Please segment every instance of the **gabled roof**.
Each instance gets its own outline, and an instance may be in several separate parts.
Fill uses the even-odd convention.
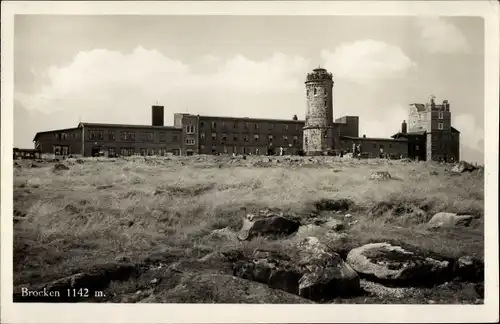
[[[54,130],[39,132],[37,132],[33,140],[35,142],[38,137],[39,136],[45,134],[56,133],[60,133],[68,131],[76,130],[80,127],[76,127],[72,128],[60,129]]]
[[[451,131],[456,133],[460,133],[461,132],[456,129],[457,128],[452,127],[451,126]]]
[[[139,129],[137,128],[143,129],[147,128],[152,129],[156,129],[175,130],[179,130],[181,129],[173,126],[161,126],[143,125],[121,124],[116,124],[98,123],[80,122],[78,126],[79,127],[90,127],[111,128],[132,128]]]

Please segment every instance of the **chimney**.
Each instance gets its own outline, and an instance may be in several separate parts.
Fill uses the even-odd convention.
[[[366,136],[367,135],[363,134],[363,138],[366,138]]]
[[[152,126],[164,126],[164,106],[153,105],[152,108]]]
[[[298,119],[297,115],[294,115],[293,118],[294,121],[297,121]]]
[[[402,124],[401,133],[404,134],[408,133],[407,132],[407,124],[405,120],[402,122]]]

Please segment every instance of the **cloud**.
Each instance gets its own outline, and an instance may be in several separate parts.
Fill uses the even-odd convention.
[[[424,49],[432,53],[443,53],[448,54],[468,52],[469,50],[469,46],[466,37],[460,29],[450,22],[445,20],[444,18],[434,17],[427,17],[417,19],[417,26],[420,30],[421,40]]]
[[[399,47],[385,43],[385,42],[368,39],[369,40],[361,40],[349,43],[344,43],[337,47],[333,52],[329,50],[322,50],[321,55],[325,63],[325,67],[334,72],[336,77],[364,84],[369,84],[376,80],[395,79],[405,76],[409,70],[416,67],[416,63],[411,60]]]
[[[156,50],[139,47],[130,53],[125,54],[120,52],[98,49],[78,53],[70,64],[61,67],[53,66],[45,71],[45,82],[37,92],[32,94],[16,93],[15,99],[29,110],[37,110],[46,113],[73,110],[87,117],[98,118],[97,114],[126,114],[133,117],[138,107],[146,107],[158,100],[177,113],[189,107],[199,113],[218,112],[230,114],[235,108],[235,97],[246,98],[254,98],[258,95],[283,95],[292,92],[302,95],[303,79],[308,70],[309,62],[301,57],[275,53],[270,57],[257,61],[238,55],[228,59],[208,55],[191,65],[168,57]],[[282,103],[282,109],[286,109],[286,104]],[[241,101],[240,106],[244,107],[245,103]]]
[[[461,115],[454,116],[452,122],[453,126],[460,131],[460,137],[461,145],[480,152],[484,152],[484,138],[485,134],[484,129],[476,125],[475,117],[470,114],[459,114]]]

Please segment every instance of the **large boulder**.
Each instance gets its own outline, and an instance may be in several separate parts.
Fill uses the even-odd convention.
[[[182,277],[180,283],[172,289],[168,290],[160,289],[156,289],[150,296],[139,301],[142,303],[247,303],[261,304],[284,303],[293,304],[312,303],[311,301],[278,289],[273,289],[261,283],[241,279],[230,275],[206,273],[185,273]]]
[[[346,261],[360,276],[395,286],[421,286],[441,281],[445,276],[449,274],[449,262],[422,256],[415,252],[403,249],[403,248],[386,243],[370,243],[354,249],[349,252],[347,256]]]
[[[468,227],[472,221],[474,217],[470,215],[458,215],[455,213],[441,212],[434,215],[428,223],[428,227],[433,228],[451,228],[463,226],[464,227]]]
[[[300,226],[300,223],[287,217],[281,213],[278,213],[270,211],[262,211],[255,214],[247,214],[243,221],[243,225],[238,234],[238,238],[241,240],[249,240],[257,236],[284,236],[292,234],[296,232]]]
[[[235,264],[235,275],[242,278],[267,284],[271,287],[289,292],[315,301],[328,300],[336,297],[356,294],[360,291],[359,278],[356,272],[344,262],[338,254],[332,251],[325,245],[319,242],[317,238],[309,237],[290,247],[281,251],[273,250],[255,250],[252,260]]]
[[[455,273],[458,278],[465,281],[475,282],[480,281],[484,281],[484,263],[480,259],[470,256],[461,256],[457,261],[455,267]]]

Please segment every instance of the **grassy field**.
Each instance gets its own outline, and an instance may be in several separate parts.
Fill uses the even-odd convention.
[[[14,286],[39,284],[92,268],[95,264],[112,262],[119,256],[135,261],[160,248],[187,250],[199,257],[229,246],[253,247],[280,244],[280,241],[270,241],[260,238],[250,242],[238,242],[213,239],[212,231],[226,227],[238,231],[245,213],[264,208],[272,208],[299,213],[306,213],[312,210],[315,202],[322,198],[348,198],[356,203],[350,212],[354,223],[346,229],[346,239],[338,243],[338,252],[344,254],[352,248],[368,242],[392,242],[415,246],[425,251],[453,258],[464,255],[471,255],[484,259],[483,217],[484,209],[484,171],[454,175],[444,169],[451,166],[428,163],[406,163],[398,161],[337,159],[324,157],[314,159],[295,157],[290,162],[284,157],[274,157],[266,164],[263,157],[249,157],[245,160],[228,157],[188,157],[115,159],[87,159],[62,161],[70,170],[53,171],[54,163],[34,162],[40,167],[30,167],[28,161],[18,161],[14,171],[14,214],[23,219],[14,223]],[[425,223],[436,213],[441,211],[470,214],[478,217],[471,227],[434,231],[427,229]],[[388,171],[394,179],[387,181],[368,181],[371,171]],[[371,302],[365,298],[355,302]]]

